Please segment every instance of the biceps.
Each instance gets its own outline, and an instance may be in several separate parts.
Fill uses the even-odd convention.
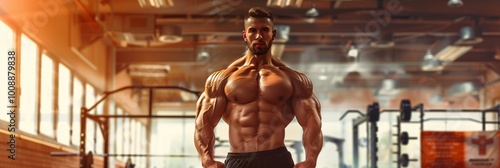
[[[302,127],[304,127],[310,124],[320,124],[318,125],[319,127],[321,123],[321,119],[320,108],[321,110],[320,104],[318,100],[315,96],[312,96],[312,97],[304,99],[298,99],[293,101],[293,105],[292,106],[297,119],[297,120]]]

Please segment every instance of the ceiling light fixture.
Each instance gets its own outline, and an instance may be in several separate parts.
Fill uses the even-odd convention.
[[[170,69],[171,69],[169,65],[163,65],[145,64],[132,64],[128,66],[127,71],[128,75],[132,76],[133,77],[166,77],[170,71]]]
[[[443,66],[442,66],[440,61],[433,55],[431,50],[427,50],[427,51],[423,59],[422,68],[423,71],[439,71],[443,69]]]
[[[196,58],[197,61],[201,62],[205,62],[210,60],[210,54],[205,50],[201,50],[198,54]]]
[[[319,15],[319,11],[314,7],[316,6],[315,2],[313,2],[310,9],[306,11],[305,15],[308,17],[313,18],[318,17]]]
[[[174,43],[181,42],[183,39],[182,34],[182,30],[180,26],[172,25],[161,25],[157,30],[157,37],[159,42],[168,43]]]
[[[174,6],[173,0],[138,0],[140,7],[145,8],[153,7],[154,8],[170,7]]]
[[[463,1],[461,0],[449,0],[448,2],[448,6],[451,7],[459,7],[463,6]]]
[[[483,42],[483,38],[481,36],[482,33],[479,26],[478,27],[478,23],[476,23],[472,26],[466,26],[460,29],[460,39],[455,43],[458,45],[472,45],[477,44]]]
[[[302,2],[302,0],[268,0],[267,2],[267,6],[274,6],[283,7],[281,8],[286,7],[297,7],[297,8],[301,6]]]
[[[452,62],[469,51],[474,47],[472,46],[464,46],[450,45],[445,48],[437,53],[435,58],[446,63],[451,62]]]
[[[358,49],[353,45],[351,45],[350,50],[348,52],[348,56],[349,58],[353,58],[356,59],[358,57],[359,53]]]

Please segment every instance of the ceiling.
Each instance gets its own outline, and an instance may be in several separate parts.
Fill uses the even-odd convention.
[[[468,81],[481,82],[481,76],[488,70],[498,70],[499,59],[494,56],[500,54],[500,12],[496,7],[500,6],[500,0],[463,0],[464,5],[460,7],[449,7],[446,0],[316,0],[292,1],[301,5],[284,7],[267,6],[267,1],[261,0],[252,1],[234,0],[170,0],[174,7],[140,7],[138,0],[80,0],[103,27],[103,32],[86,32],[84,26],[82,39],[91,43],[97,36],[107,35],[105,41],[116,47],[116,71],[131,71],[131,66],[142,65],[157,65],[146,71],[150,73],[166,73],[157,77],[146,74],[133,75],[133,85],[164,85],[179,86],[201,91],[208,75],[215,70],[226,67],[230,62],[242,56],[246,48],[241,36],[243,16],[250,7],[261,6],[270,8],[275,16],[275,25],[289,25],[288,39],[275,43],[274,53],[291,67],[308,75],[313,81],[317,95],[323,101],[335,104],[340,93],[347,92],[346,96],[353,100],[368,104],[375,100],[388,102],[396,98],[401,91],[426,88],[437,95],[446,96],[445,89],[455,84]],[[429,49],[434,55],[460,40],[460,30],[467,25],[473,27],[483,42],[471,44],[472,50],[445,64],[440,71],[422,71],[423,57]],[[187,98],[176,92],[162,93],[163,98],[157,98],[166,102],[192,102],[193,98]],[[158,42],[157,36],[161,28],[174,37],[182,37],[181,41]],[[347,57],[350,46],[355,46],[359,52],[357,59]],[[358,91],[366,91],[370,96],[353,97],[349,92],[354,88]],[[320,14],[316,17],[309,17],[305,14],[313,5]],[[388,80],[393,83],[393,88],[387,88]],[[83,26],[92,21],[85,20]],[[128,38],[135,37],[135,41]]]

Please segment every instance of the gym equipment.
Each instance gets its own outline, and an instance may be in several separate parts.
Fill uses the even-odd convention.
[[[83,167],[86,168],[93,168],[93,155],[92,151],[89,151],[88,154],[83,156],[83,159],[86,161],[83,163]]]
[[[348,168],[348,166],[344,163],[344,159],[343,148],[344,139],[337,138],[328,136],[324,136],[324,140],[327,142],[331,142],[335,144],[337,146],[337,150],[339,155],[339,168]]]
[[[419,161],[416,159],[410,159],[408,155],[409,154],[402,154],[400,159],[400,163],[399,164],[403,167],[408,167],[408,166],[411,160],[412,161]]]
[[[379,104],[375,102],[376,103],[372,103],[374,104],[368,106],[367,114],[369,119],[368,120],[368,121],[373,122],[378,122],[380,118],[380,111]]]
[[[411,119],[411,115],[413,110],[412,109],[411,105],[411,101],[407,99],[405,99],[401,101],[400,106],[400,112],[401,120],[404,121],[410,121]]]
[[[123,87],[116,90],[104,92],[104,96],[100,99],[93,105],[89,108],[83,107],[81,108],[80,121],[80,146],[78,154],[70,153],[57,153],[51,152],[52,156],[84,156],[79,159],[80,164],[80,168],[87,168],[88,165],[92,165],[92,160],[88,160],[87,158],[94,158],[87,155],[85,158],[86,144],[86,127],[87,119],[90,119],[97,123],[101,131],[103,138],[104,142],[103,147],[104,154],[99,155],[104,158],[104,163],[103,161],[104,168],[109,168],[109,156],[122,156],[128,154],[109,154],[109,119],[112,118],[194,118],[194,115],[190,116],[166,115],[152,115],[153,107],[152,109],[153,102],[152,102],[154,93],[152,89],[174,89],[183,91],[194,94],[198,97],[201,92],[195,91],[190,90],[182,87],[174,86],[126,86],[128,87]],[[148,115],[97,115],[88,113],[93,110],[102,102],[109,96],[116,93],[128,89],[148,89],[149,93],[148,111]],[[138,155],[135,157],[149,157],[152,155]],[[145,137],[149,140],[149,136]]]
[[[424,110],[424,105],[420,103],[412,108],[411,101],[407,99],[403,99],[400,104],[400,109],[388,109],[380,110],[378,103],[374,103],[368,106],[366,114],[361,112],[358,110],[347,110],[340,118],[341,121],[348,113],[359,113],[361,116],[353,120],[353,167],[358,168],[358,160],[359,162],[358,154],[358,126],[367,120],[367,133],[369,141],[368,146],[368,154],[367,158],[369,158],[371,168],[376,168],[377,156],[377,149],[376,145],[378,140],[376,133],[378,131],[377,126],[381,113],[388,112],[397,112],[400,114],[397,118],[397,134],[393,135],[397,137],[397,143],[393,143],[397,146],[397,151],[392,153],[397,154],[397,162],[398,168],[405,165],[411,161],[418,161],[415,159],[409,159],[406,154],[405,158],[401,153],[401,144],[407,145],[410,139],[418,139],[415,137],[409,137],[409,133],[405,132],[401,133],[401,123],[420,123],[420,131],[424,130],[424,122],[431,120],[455,120],[457,119],[430,118],[424,119],[424,112],[448,112],[452,111],[459,112],[476,112],[482,114],[482,120],[478,121],[468,118],[460,118],[457,120],[467,120],[482,123],[482,130],[486,131],[486,124],[497,124],[500,130],[500,122],[498,121],[486,121],[486,112],[495,112],[499,117],[500,115],[500,104],[494,107],[487,109],[455,109],[451,110],[447,109],[434,109]],[[419,121],[411,121],[413,111],[419,111],[420,115]]]
[[[418,138],[416,137],[409,137],[409,136],[408,132],[404,131],[406,132],[402,132],[400,136],[399,136],[401,144],[406,145],[408,144],[410,139],[414,139],[414,140]]]

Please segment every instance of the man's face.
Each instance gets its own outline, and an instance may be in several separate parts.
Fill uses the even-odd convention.
[[[249,49],[253,54],[258,55],[263,55],[267,53],[271,47],[275,36],[276,32],[273,27],[273,23],[267,18],[255,18],[249,17],[245,22],[245,30],[242,32],[244,40],[245,40]]]

